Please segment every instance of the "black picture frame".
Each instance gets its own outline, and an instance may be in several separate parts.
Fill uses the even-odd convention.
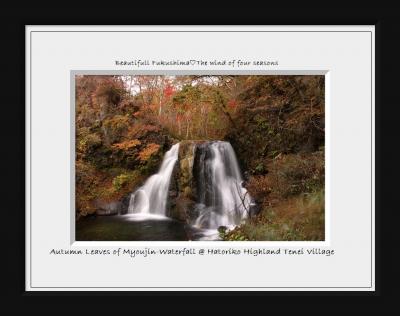
[[[200,306],[201,299],[214,304],[213,312],[227,312],[229,307],[238,312],[248,312],[255,308],[261,312],[267,312],[274,307],[281,307],[287,311],[296,312],[309,304],[316,304],[310,296],[318,296],[318,308],[341,311],[345,302],[349,311],[358,311],[362,308],[371,311],[379,311],[394,303],[397,292],[395,280],[397,263],[393,257],[399,236],[395,232],[399,217],[395,202],[395,156],[393,152],[394,141],[389,138],[396,135],[396,82],[394,77],[397,72],[399,51],[396,46],[400,31],[398,14],[394,7],[383,8],[358,6],[342,8],[297,5],[289,8],[285,5],[265,6],[274,13],[267,17],[264,10],[254,9],[246,3],[247,10],[227,10],[228,6],[220,4],[185,12],[186,6],[155,9],[150,7],[120,8],[115,7],[118,17],[110,17],[110,8],[97,6],[93,13],[93,6],[83,4],[61,9],[44,9],[36,4],[22,10],[16,6],[1,11],[6,45],[2,52],[6,70],[4,104],[8,104],[3,125],[5,137],[3,159],[6,184],[4,209],[6,213],[6,237],[5,241],[6,282],[3,286],[8,307],[18,310],[40,311],[47,309],[54,311],[62,310],[71,313],[76,311],[87,312],[99,311],[112,313],[128,310],[136,310],[141,303],[149,310],[179,309],[183,301]],[[25,25],[248,25],[376,25],[376,52],[375,150],[376,263],[376,292],[172,292],[28,292],[24,291],[25,258],[25,136]],[[342,297],[342,303],[335,304],[328,302],[329,296]],[[139,14],[132,19],[132,12],[147,11],[152,12],[151,16]],[[289,296],[296,304],[283,303]]]

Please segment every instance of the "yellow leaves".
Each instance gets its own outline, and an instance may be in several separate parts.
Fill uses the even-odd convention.
[[[153,143],[151,143],[147,145],[146,148],[139,153],[139,158],[142,162],[146,161],[154,154],[159,151],[160,145]]]
[[[83,131],[85,132],[78,136],[77,141],[77,151],[80,153],[85,153],[94,148],[100,145],[102,141],[100,135],[99,135],[95,133],[90,133],[86,131]]]
[[[140,140],[136,139],[132,139],[134,140],[131,140],[119,143],[113,144],[112,147],[117,149],[126,150],[137,146],[141,144]]]
[[[115,133],[121,133],[124,131],[128,129],[130,122],[128,117],[124,115],[115,115],[110,118],[105,119],[103,123],[104,126],[108,129]]]
[[[133,172],[122,173],[114,178],[112,182],[112,190],[113,192],[117,192],[119,191],[128,184],[133,182],[138,178],[138,174],[137,171],[133,171]]]

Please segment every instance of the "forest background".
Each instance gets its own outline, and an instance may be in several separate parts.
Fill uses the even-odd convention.
[[[237,155],[245,181],[245,185],[259,207],[259,213],[232,231],[223,235],[224,240],[324,240],[325,222],[325,200],[324,196],[325,172],[325,85],[324,76],[254,76],[250,75],[230,76],[111,76],[77,75],[76,83],[76,220],[95,214],[100,204],[119,200],[141,185],[146,178],[158,169],[164,153],[176,142],[187,140],[225,140],[231,143]]]

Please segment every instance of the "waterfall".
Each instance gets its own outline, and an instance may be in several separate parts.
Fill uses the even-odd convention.
[[[144,185],[135,191],[131,196],[128,211],[128,213],[155,214],[165,216],[168,193],[171,176],[175,165],[178,159],[179,147],[179,142],[178,144],[173,145],[170,150],[166,152],[160,168],[158,172],[150,177],[144,184]]]
[[[222,141],[211,141],[203,142],[195,142],[193,164],[188,166],[189,170],[184,171],[192,173],[194,182],[190,184],[194,192],[192,204],[186,211],[186,221],[193,229],[197,235],[192,238],[196,240],[215,240],[219,239],[217,230],[221,225],[229,229],[240,224],[248,217],[252,203],[252,199],[243,185],[243,181],[235,153],[230,143]],[[141,187],[131,194],[128,212],[139,215],[165,217],[168,213],[167,207],[171,178],[175,167],[182,168],[177,162],[179,155],[179,143],[172,146],[170,150],[166,153],[158,172],[150,177]],[[178,181],[182,185],[188,185],[183,183]]]
[[[215,229],[221,226],[231,227],[240,224],[248,215],[251,203],[251,198],[246,189],[242,186],[243,182],[235,153],[230,143],[221,141],[216,141],[199,144],[196,149],[194,168],[194,173],[197,185],[198,201],[196,208],[198,215],[194,223],[195,227],[210,229]]]

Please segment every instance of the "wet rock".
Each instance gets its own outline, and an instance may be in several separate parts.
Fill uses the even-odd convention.
[[[100,201],[97,201],[95,204],[97,209],[96,211],[96,215],[104,216],[105,215],[118,215],[121,211],[123,207],[123,204],[119,201],[113,201],[108,203]]]
[[[224,234],[226,232],[227,228],[226,226],[219,226],[218,229],[218,231],[220,234]]]
[[[168,196],[169,204],[167,208],[167,216],[186,223],[190,222],[190,212],[193,208],[195,201],[195,190],[193,172],[193,167],[196,145],[201,141],[181,141],[179,148],[179,154],[178,162],[175,167],[172,174],[171,179]]]
[[[178,197],[171,205],[171,206],[168,212],[168,216],[176,220],[183,222],[188,222],[190,209],[193,209],[194,202],[190,199],[183,197]]]
[[[191,198],[193,194],[193,168],[194,158],[195,152],[196,142],[190,141],[185,141],[180,143],[179,158],[179,175],[178,184],[180,193],[186,198]]]
[[[261,209],[261,206],[258,204],[253,203],[255,204],[250,204],[249,210],[250,216],[251,217],[255,216],[260,213]]]
[[[119,211],[118,214],[120,215],[127,214],[128,212],[129,205],[131,196],[130,192],[129,194],[124,197],[119,201],[120,205]]]

